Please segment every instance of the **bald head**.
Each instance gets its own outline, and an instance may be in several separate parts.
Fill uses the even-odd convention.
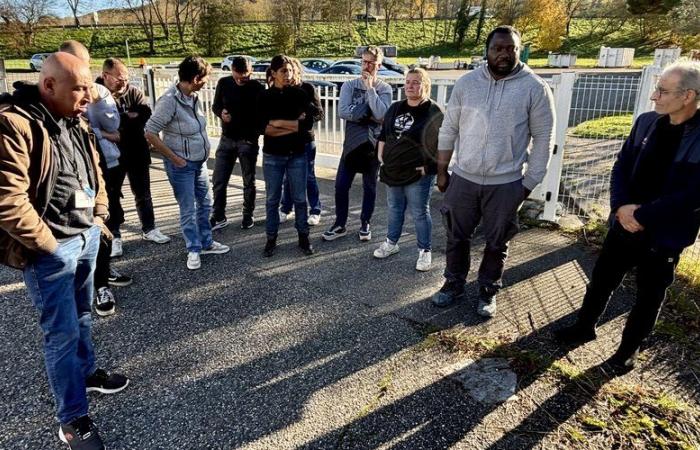
[[[78,41],[74,40],[68,40],[63,42],[59,48],[59,51],[69,53],[75,56],[83,61],[87,64],[91,63],[90,62],[90,57],[89,52],[83,44]]]
[[[77,116],[84,112],[91,100],[90,89],[92,84],[91,75],[88,64],[77,57],[66,52],[58,52],[51,55],[44,61],[39,80],[39,88],[42,101],[52,113],[60,117],[72,117]]]

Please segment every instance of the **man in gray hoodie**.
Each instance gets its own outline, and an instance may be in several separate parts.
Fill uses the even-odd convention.
[[[439,134],[438,155],[438,187],[445,195],[441,211],[445,220],[447,237],[445,283],[432,299],[435,306],[447,306],[463,296],[466,277],[470,267],[470,245],[476,227],[481,222],[486,244],[478,275],[479,293],[478,315],[491,318],[496,310],[496,294],[500,288],[509,242],[518,230],[517,212],[524,200],[544,177],[554,142],[554,107],[552,94],[547,84],[526,65],[519,61],[521,39],[518,30],[509,26],[498,26],[487,36],[487,65],[461,77],[455,84]],[[447,170],[454,153],[452,175]]]

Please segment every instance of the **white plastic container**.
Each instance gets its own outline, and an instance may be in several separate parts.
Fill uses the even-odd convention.
[[[602,46],[599,53],[598,62],[598,67],[608,67],[612,68],[619,67],[631,67],[634,58],[635,48],[610,48]]]
[[[654,58],[654,66],[660,67],[662,68],[666,66],[680,58],[681,52],[681,48],[666,48],[662,49],[655,49]]]
[[[577,56],[576,54],[568,54],[552,53],[550,52],[548,56],[548,67],[556,67],[567,68],[575,66],[576,62]]]

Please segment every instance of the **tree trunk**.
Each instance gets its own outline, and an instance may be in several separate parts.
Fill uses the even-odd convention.
[[[475,44],[478,44],[482,33],[485,20],[487,1],[485,0],[481,0],[478,24],[477,25],[477,29],[476,33]]]

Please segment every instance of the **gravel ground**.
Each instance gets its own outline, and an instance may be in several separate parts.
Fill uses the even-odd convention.
[[[378,262],[371,256],[386,229],[385,196],[380,188],[372,243],[360,243],[354,234],[359,226],[359,189],[354,190],[348,237],[327,244],[319,238],[332,217],[332,179],[320,179],[325,209],[323,223],[311,231],[317,254],[305,258],[296,246],[296,234],[291,223],[281,225],[279,252],[270,260],[260,256],[264,241],[264,193],[259,191],[256,227],[250,230],[240,230],[241,178],[233,177],[229,197],[230,226],[215,233],[215,239],[232,246],[231,254],[204,256],[201,271],[186,270],[184,242],[178,231],[177,207],[159,161],[152,168],[157,223],[174,241],[162,246],[142,241],[132,199],[127,194],[124,256],[113,261],[118,270],[135,278],[132,286],[114,289],[119,303],[116,316],[93,319],[98,365],[127,374],[133,383],[119,395],[90,397],[91,411],[110,449],[135,449],[438,448],[531,448],[543,445],[545,434],[510,432],[558,390],[553,381],[521,382],[517,400],[500,405],[479,405],[439,370],[464,356],[424,345],[427,331],[460,327],[473,336],[504,336],[515,342],[526,342],[533,334],[546,335],[551,326],[570,319],[581,298],[593,255],[567,238],[550,231],[532,229],[521,232],[513,243],[497,317],[485,324],[476,317],[471,300],[442,311],[430,306],[429,297],[441,285],[444,262],[444,234],[437,210],[441,195],[433,195],[434,269],[422,274],[413,270],[417,254],[411,221],[407,221],[400,254]],[[5,310],[0,325],[0,385],[4,386],[0,417],[0,449],[63,449],[57,438],[53,404],[43,366],[40,331],[19,274],[2,267],[0,271],[0,295]],[[602,341],[617,341],[628,299],[624,294],[607,313]],[[615,345],[611,342],[605,347],[578,349],[571,357],[585,367],[601,362]],[[480,251],[475,251],[473,265],[479,267]]]

